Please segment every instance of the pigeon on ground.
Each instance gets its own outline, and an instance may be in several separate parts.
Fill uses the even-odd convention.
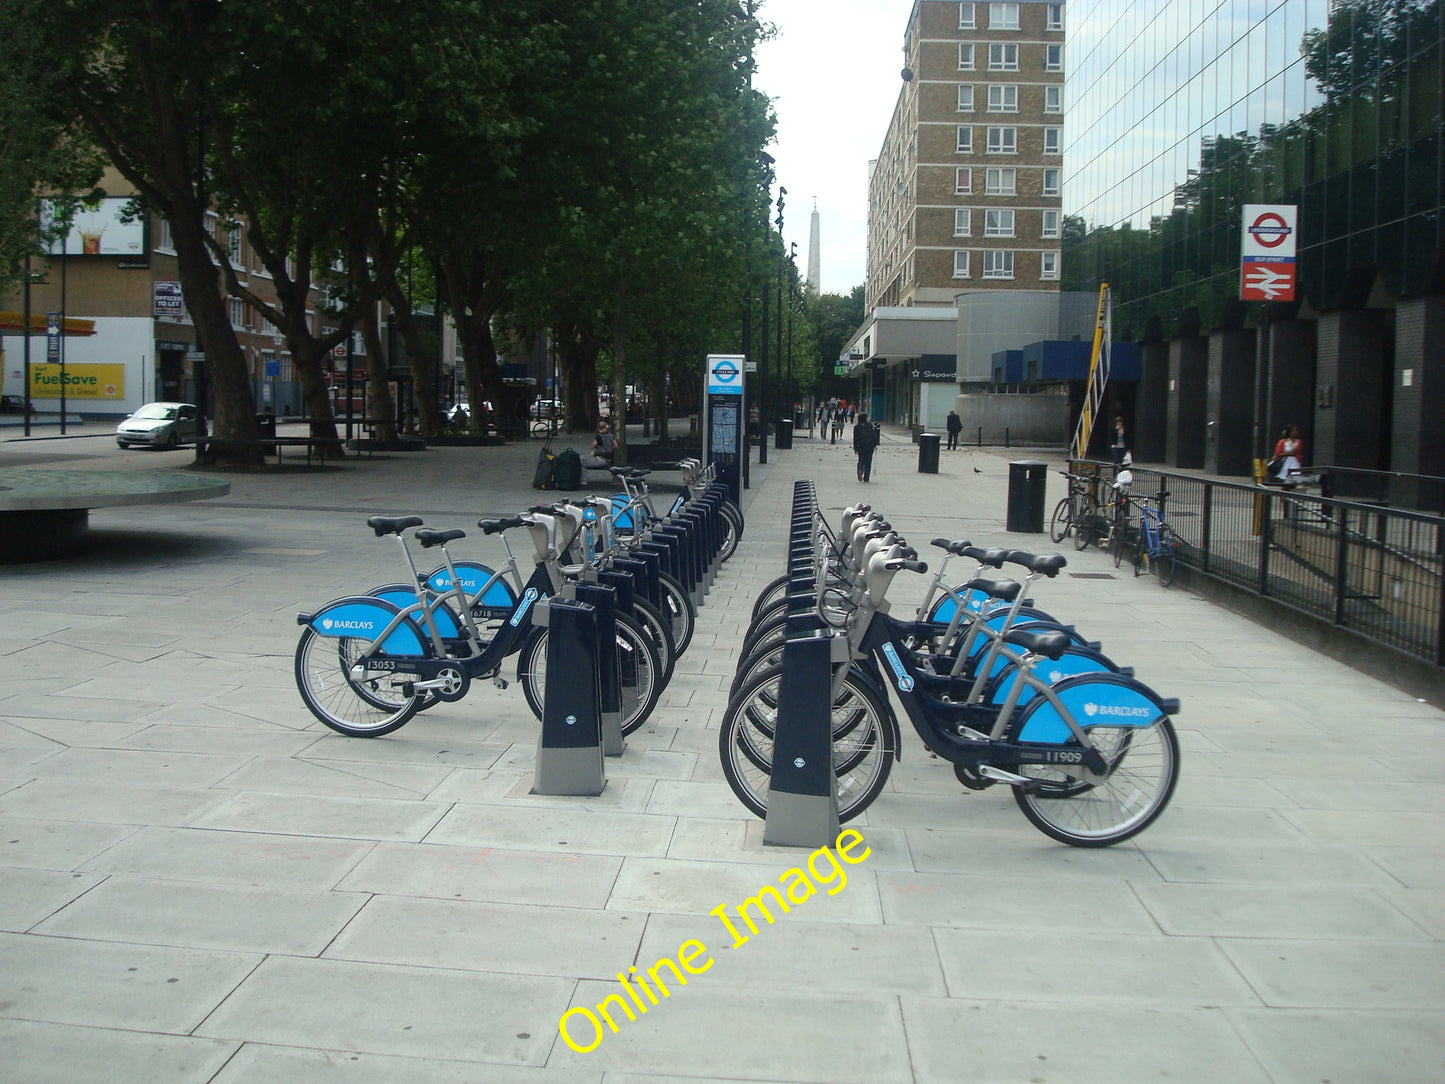
[[[974,473],[979,474],[983,473],[979,468],[975,467],[974,466],[973,471]]]

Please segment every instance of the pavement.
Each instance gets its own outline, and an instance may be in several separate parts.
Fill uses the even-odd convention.
[[[1068,570],[1033,591],[1041,606],[1075,623],[1163,695],[1181,698],[1182,778],[1170,808],[1140,837],[1097,852],[1058,845],[1031,827],[1002,788],[969,793],[904,724],[904,753],[878,801],[854,822],[870,852],[832,895],[821,890],[734,949],[712,910],[735,907],[807,860],[807,852],[770,847],[723,780],[716,743],[737,646],[757,590],[781,570],[793,480],[814,479],[825,515],[866,498],[921,548],[935,535],[1048,550],[1048,537],[1005,533],[1007,463],[1020,449],[944,450],[939,474],[919,475],[906,432],[888,430],[869,485],[856,482],[851,450],[802,437],[752,472],[745,535],[700,612],[697,637],[648,725],[633,735],[597,799],[531,796],[537,725],[518,689],[481,684],[382,739],[346,739],[305,710],[294,684],[295,612],[398,578],[396,547],[363,526],[371,513],[420,513],[432,527],[463,526],[529,505],[537,443],[379,455],[334,465],[229,472],[230,496],[191,504],[95,510],[89,556],[0,568],[0,1081],[17,1082],[449,1081],[557,1084],[707,1081],[1300,1084],[1445,1080],[1445,719],[1438,710],[1180,588],[1117,572],[1106,554],[1068,551]],[[105,438],[0,440],[0,467],[184,470],[190,454],[119,450]],[[688,954],[698,969],[633,1020],[622,1015],[617,976]],[[558,1037],[562,1013],[606,1000],[620,1027],[584,1054]],[[474,531],[453,553],[495,560],[501,546]],[[924,581],[900,575],[891,596],[903,608]]]

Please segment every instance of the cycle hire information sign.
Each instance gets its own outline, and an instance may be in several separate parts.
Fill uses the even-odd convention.
[[[1296,275],[1297,205],[1252,205],[1244,205],[1241,257],[1240,299],[1244,301],[1290,301],[1295,299]]]

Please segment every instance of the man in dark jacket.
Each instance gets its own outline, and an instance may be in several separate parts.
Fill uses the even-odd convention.
[[[869,422],[866,414],[858,413],[853,433],[853,447],[858,457],[857,473],[859,481],[866,482],[870,480],[872,463],[874,452],[880,442],[880,430],[877,425]]]
[[[947,448],[951,450],[957,449],[962,426],[961,420],[955,410],[949,410],[946,422],[946,428],[948,437]]]

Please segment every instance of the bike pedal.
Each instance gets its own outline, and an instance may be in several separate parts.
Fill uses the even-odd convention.
[[[495,677],[493,680],[494,685],[501,690],[506,690],[509,686],[509,682],[505,679],[501,677]]]

